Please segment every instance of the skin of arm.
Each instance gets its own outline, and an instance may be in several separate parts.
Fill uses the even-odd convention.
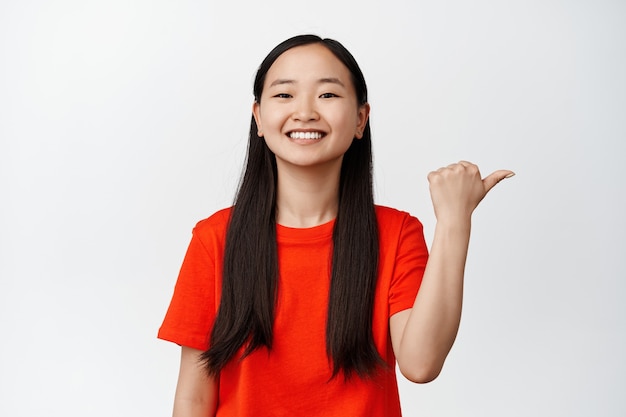
[[[182,346],[181,351],[181,360],[178,381],[174,400],[173,417],[210,417],[215,416],[217,406],[218,390],[218,379],[207,375],[206,371],[198,360],[203,351]]]
[[[432,202],[437,220],[431,250],[419,292],[412,308],[393,315],[390,319],[390,330],[393,348],[400,370],[407,379],[417,383],[425,383],[434,380],[439,374],[456,337],[461,317],[464,271],[470,236],[472,213],[490,189],[503,179],[514,175],[513,171],[503,170],[497,171],[482,180],[477,166],[466,161],[462,161],[430,173],[428,177]]]

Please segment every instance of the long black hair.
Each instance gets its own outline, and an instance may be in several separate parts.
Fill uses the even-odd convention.
[[[201,357],[209,374],[217,374],[236,354],[241,347],[245,346],[243,358],[260,347],[272,348],[274,313],[277,296],[278,268],[276,233],[276,195],[277,173],[275,156],[260,137],[254,117],[252,116],[245,171],[239,186],[227,231],[223,270],[222,295],[216,319],[210,337],[210,347]],[[326,326],[326,349],[333,366],[332,378],[343,371],[345,377],[350,378],[354,373],[363,378],[373,375],[383,362],[373,342],[372,327],[372,316],[378,264],[378,230],[373,199],[371,133],[368,119],[361,139],[355,139],[344,155],[340,175],[338,211],[333,232],[333,247],[330,290]],[[254,99],[259,104],[267,72],[277,58],[291,48],[311,44],[321,44],[330,50],[350,71],[359,106],[367,103],[367,89],[363,74],[351,53],[337,41],[312,35],[300,35],[289,39],[276,46],[261,63],[254,82]]]

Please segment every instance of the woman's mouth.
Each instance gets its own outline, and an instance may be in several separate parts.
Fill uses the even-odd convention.
[[[314,140],[321,139],[324,135],[325,137],[325,133],[316,131],[309,131],[305,132],[301,131],[293,131],[288,133],[288,135],[291,139],[308,140]]]

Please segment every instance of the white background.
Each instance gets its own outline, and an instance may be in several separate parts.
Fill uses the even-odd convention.
[[[406,210],[423,220],[428,241],[435,225],[425,177],[430,170],[464,158],[478,163],[485,174],[502,167],[514,170],[518,175],[498,185],[476,211],[466,277],[465,310],[459,335],[440,378],[427,386],[400,381],[404,414],[412,416],[626,416],[626,284],[624,152],[626,128],[626,2],[605,0],[435,1],[259,1],[246,3],[202,1],[5,1],[0,1],[0,416],[169,416],[176,379],[179,348],[156,338],[194,223],[231,203],[245,151],[250,114],[252,79],[261,60],[274,45],[292,35],[311,32],[340,40],[360,62],[370,88],[377,202]]]

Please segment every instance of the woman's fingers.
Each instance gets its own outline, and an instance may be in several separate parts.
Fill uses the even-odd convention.
[[[497,170],[483,179],[483,183],[485,191],[485,194],[491,190],[495,185],[505,178],[509,178],[515,175],[514,171],[506,170]]]

